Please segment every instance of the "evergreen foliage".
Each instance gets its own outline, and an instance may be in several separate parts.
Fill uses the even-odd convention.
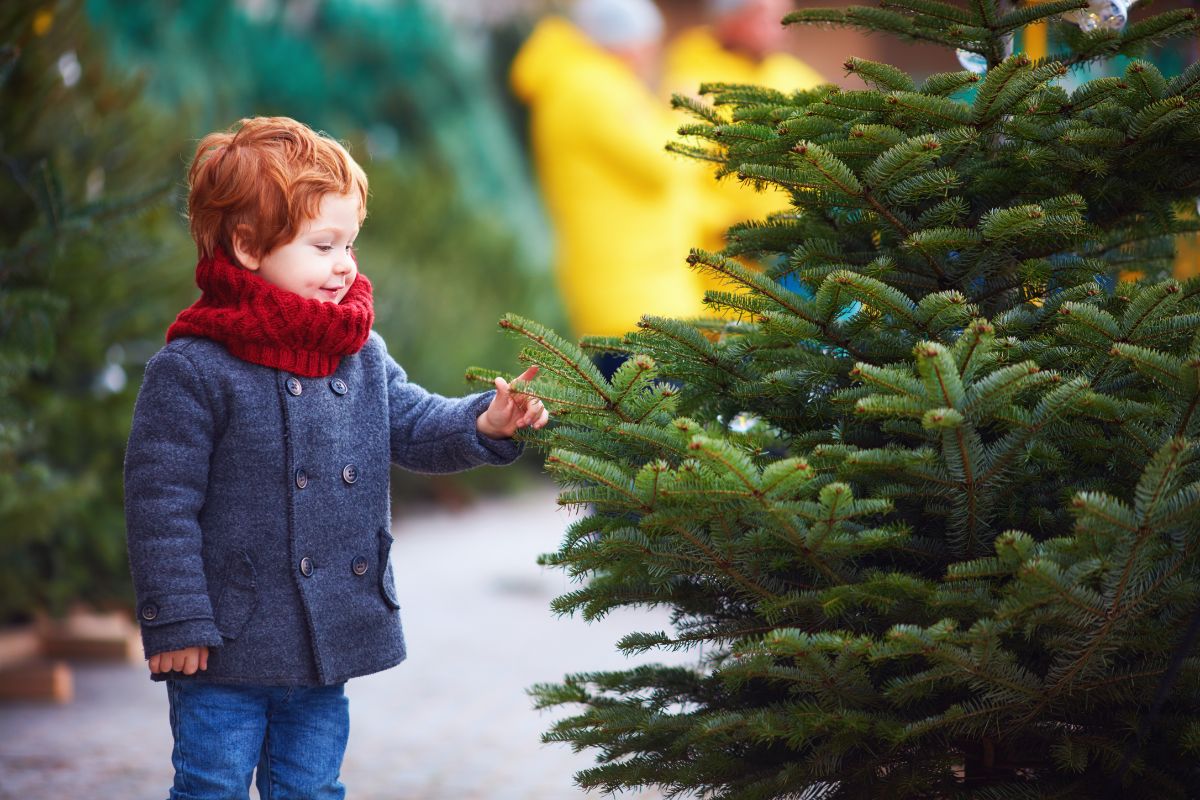
[[[729,286],[706,296],[717,320],[644,319],[627,337],[572,344],[537,323],[510,316],[501,324],[528,343],[522,357],[543,369],[529,390],[545,399],[558,424],[529,437],[549,450],[547,466],[564,487],[560,503],[592,511],[570,525],[559,551],[542,557],[580,582],[553,607],[592,620],[624,605],[671,608],[673,629],[631,635],[618,644],[628,653],[689,648],[699,653],[697,668],[655,666],[577,675],[534,689],[539,705],[575,707],[545,738],[597,754],[578,782],[608,791],[654,785],[671,795],[716,798],[1186,798],[1200,796],[1200,659],[1200,280],[1166,280],[1175,236],[1198,227],[1181,213],[1200,193],[1200,65],[1169,77],[1134,59],[1122,78],[1093,81],[1068,94],[1056,83],[1075,64],[1200,31],[1195,11],[1166,11],[1114,33],[1079,34],[1070,55],[1040,62],[1004,53],[1002,36],[1080,5],[887,0],[877,6],[797,11],[788,22],[851,25],[982,53],[991,66],[983,77],[960,71],[917,81],[893,67],[850,58],[845,65],[871,87],[861,92],[826,87],[786,95],[749,86],[704,86],[712,107],[677,101],[695,118],[680,149],[720,161],[721,174],[790,191],[794,210],[733,228],[723,253],[693,252],[687,261]],[[587,354],[605,348],[631,354],[609,384],[592,368]],[[1144,272],[1145,282],[1116,283],[1112,276],[1130,268]]]
[[[194,290],[190,273],[177,267],[191,260],[191,246],[175,208],[172,179],[179,171],[177,144],[184,135],[176,123],[142,102],[138,85],[113,76],[76,3],[9,3],[0,14],[0,143],[0,417],[0,622],[26,616],[34,609],[62,610],[70,601],[122,599],[128,592],[123,530],[121,468],[138,373],[178,309],[189,302]]]

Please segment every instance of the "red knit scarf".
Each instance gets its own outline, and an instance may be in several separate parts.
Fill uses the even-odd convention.
[[[200,299],[180,313],[167,332],[167,342],[182,336],[205,337],[222,343],[232,355],[249,362],[283,370],[305,377],[323,377],[333,374],[343,356],[358,352],[367,341],[373,322],[373,299],[370,281],[361,272],[339,304],[304,298],[267,282],[256,274],[233,263],[224,252],[218,250],[214,257],[201,259],[196,267],[196,281],[202,292]]]

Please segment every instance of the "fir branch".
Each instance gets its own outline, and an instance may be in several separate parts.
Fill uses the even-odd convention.
[[[827,95],[821,101],[823,105],[843,109],[860,114],[866,114],[882,112],[886,107],[886,99],[876,90],[838,90]]]
[[[671,400],[675,394],[675,390],[670,390],[664,389],[661,393],[659,399],[651,405],[639,416],[633,421],[636,423],[642,423],[649,418],[663,409]]]
[[[926,134],[910,138],[894,146],[878,156],[874,161],[863,170],[862,174],[868,185],[878,187],[889,186],[917,172],[921,172],[939,157],[940,144],[934,136]]]
[[[548,354],[536,351],[531,348],[523,349],[517,358],[523,363],[536,364],[539,368],[539,374],[555,376],[568,385],[575,385],[574,375],[563,368],[562,361],[548,357]],[[467,379],[474,382],[483,382],[494,386],[494,377],[504,375],[502,371],[488,371],[490,377],[484,378],[477,372],[468,372]]]
[[[1109,354],[1129,361],[1137,370],[1168,389],[1174,391],[1179,391],[1181,384],[1181,373],[1184,367],[1182,360],[1154,350],[1121,342],[1113,343]]]
[[[921,400],[923,393],[920,382],[898,369],[877,366],[863,362],[858,362],[848,376],[852,378],[860,380],[864,383],[883,388],[888,390],[895,394],[907,397],[914,400]]]
[[[1116,77],[1107,77],[1085,82],[1075,89],[1070,98],[1070,109],[1077,114],[1089,108],[1102,104],[1119,95],[1128,88],[1124,80]]]
[[[693,328],[681,326],[673,320],[650,316],[643,316],[637,324],[639,330],[651,331],[677,343],[715,369],[725,373],[739,380],[749,380],[750,376],[721,357]],[[622,419],[626,422],[635,421],[631,419]]]
[[[1160,71],[1150,62],[1138,59],[1130,62],[1125,71],[1125,77],[1128,84],[1140,95],[1140,99],[1147,104],[1163,99],[1167,92],[1167,83]]]
[[[977,10],[974,14],[971,9],[953,5],[939,0],[879,0],[879,8],[901,8],[918,15],[945,22],[975,27],[988,27],[981,14]],[[930,24],[924,20],[922,24]]]
[[[983,27],[991,28],[995,28],[996,24],[996,17],[997,5],[996,0],[970,0],[970,4],[974,7],[975,13],[981,22]]]
[[[1023,583],[1036,585],[1050,592],[1054,599],[1077,609],[1082,613],[1101,621],[1106,619],[1105,611],[1091,603],[1084,601],[1077,596],[1080,587],[1066,584],[1056,565],[1047,560],[1035,558],[1021,565],[1020,578]],[[1051,598],[1040,596],[1035,600],[1031,602],[1012,603],[995,613],[995,620],[1003,622],[1010,621],[1014,622],[1023,617],[1027,617],[1035,607],[1048,607]]]
[[[634,387],[644,383],[641,379],[648,373],[652,373],[655,369],[655,363],[650,357],[638,355],[626,360],[621,368],[625,368],[630,364],[632,375],[622,375],[620,368],[611,380],[615,389],[618,385],[618,376],[620,376],[620,383],[626,384],[620,390],[616,397],[611,400],[613,406],[618,409]]]
[[[886,191],[887,199],[906,205],[912,205],[936,197],[946,198],[950,192],[961,187],[962,179],[958,173],[948,168],[939,168],[900,180]],[[961,197],[949,199],[961,203]],[[957,210],[959,206],[951,204]]]
[[[923,94],[932,96],[945,97],[978,83],[981,79],[979,75],[973,72],[964,70],[954,72],[938,73],[929,76],[922,85],[919,91]]]
[[[776,594],[748,579],[738,571],[730,560],[719,554],[706,545],[696,536],[678,524],[669,527],[702,552],[717,569],[736,583],[761,598],[772,600],[777,598]]]
[[[1165,310],[1177,304],[1180,298],[1180,286],[1174,279],[1142,288],[1133,301],[1121,320],[1125,338],[1134,335],[1142,325],[1152,318],[1158,316]]]
[[[1016,7],[999,18],[991,27],[996,33],[1001,34],[1013,32],[1039,21],[1048,20],[1070,11],[1088,8],[1086,0],[1044,0],[1046,1]]]
[[[700,120],[715,126],[724,122],[719,113],[711,106],[693,97],[674,92],[671,97],[671,107],[675,110],[681,110]]]
[[[905,72],[893,66],[855,57],[851,57],[842,64],[848,74],[856,74],[868,84],[884,91],[892,90],[909,91],[915,90],[915,85],[911,77]]]
[[[569,356],[568,349],[579,350],[565,341],[538,325],[513,314],[506,314],[499,324],[501,328],[512,331],[531,340],[539,347],[555,355],[580,379],[586,383],[596,394],[611,405],[604,379],[587,358],[580,352]],[[621,411],[614,409],[619,416]]]
[[[1156,102],[1139,111],[1130,122],[1127,131],[1127,138],[1124,145],[1127,150],[1135,145],[1144,143],[1164,130],[1190,122],[1200,108],[1200,101],[1190,103],[1183,97],[1169,97]],[[1154,145],[1159,146],[1159,142],[1155,140]]]
[[[668,142],[664,147],[665,151],[676,155],[680,155],[698,161],[704,161],[724,166],[727,162],[726,156],[719,151],[677,142]]]
[[[830,185],[850,198],[863,196],[863,187],[851,169],[844,163],[818,144],[808,141],[799,141],[791,150],[795,153]]]
[[[847,292],[864,303],[890,315],[899,322],[911,325],[918,325],[914,317],[915,305],[907,296],[884,282],[859,273],[847,270],[839,270],[828,275],[824,282],[832,282],[853,291]]]
[[[985,320],[978,319],[971,322],[964,334],[955,345],[955,354],[960,372],[965,379],[975,371],[975,359],[977,355],[981,357],[990,351],[994,342],[995,328]]]
[[[1104,58],[1125,55],[1135,56],[1146,46],[1155,42],[1200,32],[1200,19],[1194,9],[1173,9],[1129,25],[1119,34],[1103,31],[1080,37],[1071,43],[1074,53],[1062,59],[1063,65],[1070,67]]]
[[[768,297],[785,309],[821,330],[824,335],[856,359],[864,357],[849,340],[839,335],[828,321],[820,318],[804,306],[801,298],[778,284],[756,273],[752,273],[733,260],[720,257],[715,258],[710,254],[695,248],[688,256],[688,263],[693,266],[702,265],[727,277],[739,284]]]
[[[975,116],[968,104],[948,98],[924,93],[894,91],[888,95],[885,102],[889,109],[908,111],[917,114],[923,119],[933,119],[942,124],[941,130],[972,124]]]
[[[1188,97],[1189,99],[1200,96],[1200,61],[1189,66],[1179,75],[1173,78],[1167,85],[1166,93],[1171,95]]]
[[[979,483],[989,483],[1002,473],[1030,439],[1064,411],[1066,406],[1085,392],[1090,390],[1089,382],[1082,378],[1075,378],[1056,388],[1050,395],[1039,402],[1035,418],[1023,429],[1016,431],[1001,442],[1001,449],[990,461],[987,469],[979,479]]]
[[[1174,436],[1179,437],[1187,435],[1197,408],[1200,407],[1200,372],[1195,365],[1189,364],[1186,368],[1185,376],[1189,379],[1186,385],[1190,393],[1190,399],[1174,431]]]
[[[803,24],[816,25],[825,25],[860,28],[870,32],[886,31],[908,38],[921,38],[911,20],[903,14],[865,6],[852,6],[844,9],[805,9],[793,11],[784,17],[782,24],[786,26]]]
[[[1143,609],[1148,613],[1154,613],[1157,604],[1148,602],[1148,598],[1155,597],[1166,582],[1179,575],[1182,570],[1190,565],[1200,545],[1193,536],[1177,558],[1173,559],[1139,594],[1128,597],[1125,605],[1113,612],[1120,616],[1129,616],[1134,610]]]
[[[1129,547],[1117,581],[1109,594],[1110,598],[1106,609],[1100,617],[1103,621],[1098,630],[1091,632],[1085,647],[1073,656],[1069,665],[1056,665],[1050,672],[1056,677],[1053,685],[1049,686],[1041,702],[1028,713],[1023,722],[1030,722],[1050,701],[1063,692],[1072,679],[1084,669],[1095,653],[1108,643],[1108,635],[1117,624],[1131,612],[1131,604],[1122,605],[1122,600],[1131,580],[1135,565],[1144,547],[1155,538],[1155,527],[1146,523],[1145,514],[1140,513],[1136,530],[1128,531],[1136,536]],[[1176,439],[1163,446],[1143,474],[1143,479],[1139,486],[1144,498],[1140,505],[1147,510],[1155,506],[1162,494],[1180,461],[1190,456],[1190,446],[1183,440]],[[1088,513],[1095,514],[1103,509],[1103,504],[1098,502],[1088,506]],[[1077,498],[1073,504],[1080,508],[1085,508],[1085,501]],[[1121,519],[1112,522],[1128,529],[1128,525]],[[1147,478],[1152,479],[1152,485],[1145,486]]]
[[[1016,77],[1029,69],[1031,62],[1026,55],[1019,53],[1009,57],[996,67],[988,71],[978,90],[974,105],[974,118],[977,123],[982,123],[993,117],[993,107],[1002,92]]]

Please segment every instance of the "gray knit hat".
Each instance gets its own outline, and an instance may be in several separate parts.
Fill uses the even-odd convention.
[[[662,35],[664,27],[663,19],[653,0],[576,0],[571,11],[571,20],[594,42],[602,46],[617,46],[657,39]]]
[[[709,15],[714,16],[721,16],[738,10],[748,2],[748,0],[705,0],[705,8]]]

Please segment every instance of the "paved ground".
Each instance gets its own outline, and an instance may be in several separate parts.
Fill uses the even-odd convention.
[[[536,566],[536,555],[556,548],[569,517],[555,505],[553,489],[481,503],[461,514],[439,512],[406,519],[397,525],[393,555],[410,656],[398,669],[350,682],[352,733],[342,776],[352,800],[568,800],[587,796],[572,785],[572,772],[591,764],[591,756],[540,743],[539,736],[554,717],[533,710],[524,690],[533,683],[556,680],[566,673],[628,666],[612,644],[628,630],[661,630],[668,623],[661,613],[627,612],[589,626],[578,619],[557,619],[548,610],[549,601],[568,587],[563,574]],[[143,664],[76,667],[76,700],[67,706],[0,705],[0,799],[119,798],[123,800],[163,800],[170,782],[170,741],[164,688],[148,681]],[[623,794],[624,800],[658,798],[657,793]],[[664,654],[658,660],[689,660]]]

